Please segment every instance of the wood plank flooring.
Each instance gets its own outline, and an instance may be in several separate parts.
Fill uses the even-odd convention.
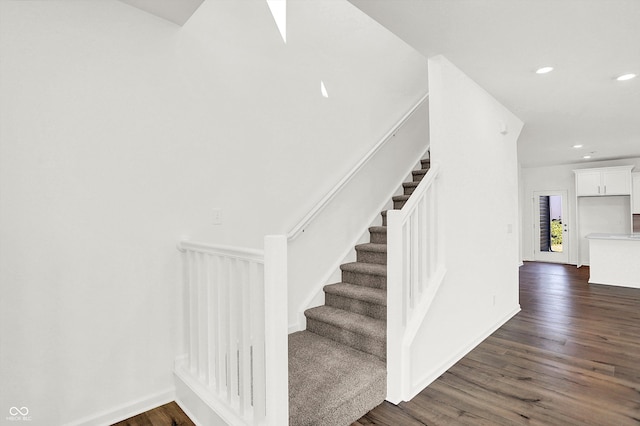
[[[413,399],[398,406],[385,402],[351,426],[492,425],[592,425],[605,426],[640,425],[640,289],[588,284],[588,267],[527,262],[520,269],[520,303],[523,310]],[[193,424],[174,402],[121,422],[116,426],[165,426]]]
[[[640,289],[588,284],[588,267],[527,262],[520,269],[520,303],[523,310],[408,403],[396,405],[385,402],[351,426],[378,425],[399,426],[438,425],[640,425]]]
[[[111,426],[196,426],[174,401],[146,412],[117,423]]]

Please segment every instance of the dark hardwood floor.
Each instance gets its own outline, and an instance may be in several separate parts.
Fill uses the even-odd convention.
[[[408,426],[433,425],[594,425],[602,426],[640,425],[640,289],[588,284],[588,267],[527,262],[520,269],[520,302],[522,311],[503,326],[412,400],[396,406],[385,402],[352,425]],[[119,426],[164,426],[193,424],[174,402],[116,424]]]
[[[111,426],[196,426],[174,401],[146,412],[117,423]]]
[[[351,426],[374,425],[583,425],[640,425],[640,289],[588,284],[588,267],[527,262],[520,269],[520,302],[522,311],[503,326],[412,400],[395,406],[385,402]]]

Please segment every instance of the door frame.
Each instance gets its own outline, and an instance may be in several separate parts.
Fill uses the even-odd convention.
[[[570,255],[570,237],[569,233],[570,225],[570,217],[568,213],[568,190],[548,190],[546,191],[534,191],[531,198],[532,206],[532,213],[533,225],[532,229],[533,239],[533,256],[535,261],[558,263],[569,264]],[[540,226],[539,203],[538,201],[540,196],[560,196],[562,200],[561,204],[562,208],[563,240],[562,253],[554,252],[540,252]]]

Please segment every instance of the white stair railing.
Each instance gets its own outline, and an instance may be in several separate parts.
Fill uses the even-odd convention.
[[[287,242],[284,236],[265,236],[264,251],[183,241],[179,245],[183,262],[184,300],[184,331],[186,355],[176,363],[176,374],[229,425],[288,425],[287,282]]]
[[[445,274],[441,235],[438,212],[438,189],[439,167],[433,162],[430,169],[401,210],[388,210],[387,215],[387,242],[388,246],[387,265],[387,400],[396,404],[406,399],[410,395],[411,377],[410,364],[411,347],[416,334],[425,317]]]

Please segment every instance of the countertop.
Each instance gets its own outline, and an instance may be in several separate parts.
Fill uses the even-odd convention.
[[[586,235],[587,240],[588,239],[615,240],[636,240],[640,242],[640,233],[626,234],[620,234],[598,233],[593,233]]]

